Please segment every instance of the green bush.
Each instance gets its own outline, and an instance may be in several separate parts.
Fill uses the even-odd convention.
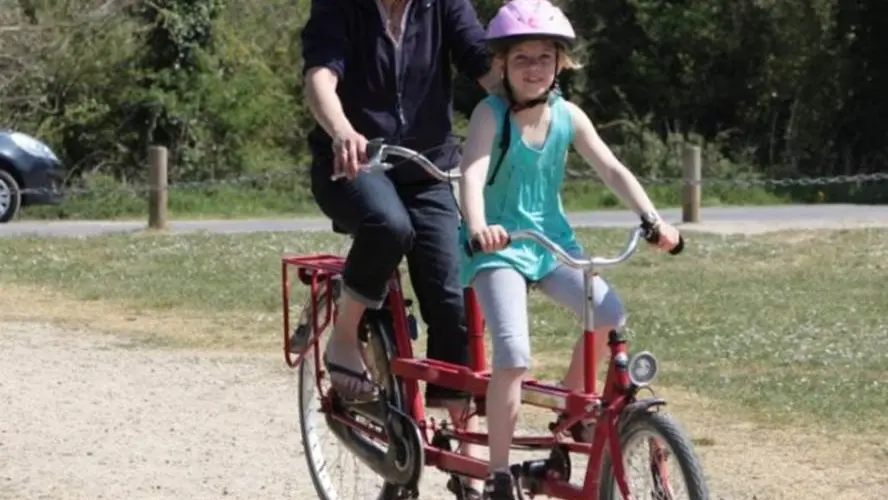
[[[887,5],[873,0],[840,4],[818,0],[799,0],[761,4],[704,0],[679,7],[654,0],[601,0],[590,10],[585,0],[563,1],[581,39],[579,55],[585,66],[562,80],[566,94],[588,112],[613,150],[636,174],[651,181],[652,195],[662,203],[677,204],[679,188],[665,180],[682,178],[680,148],[685,141],[703,145],[704,201],[712,203],[887,201],[883,185],[876,183],[750,187],[742,181],[787,176],[830,176],[883,171],[886,163],[886,100],[880,84],[888,73],[888,58],[882,58],[878,35]],[[308,157],[305,135],[314,124],[302,97],[299,33],[308,11],[309,0],[286,1],[162,0],[109,8],[103,0],[23,2],[0,12],[0,24],[14,27],[3,32],[5,62],[0,67],[0,124],[36,135],[48,142],[71,169],[70,186],[103,189],[145,184],[147,146],[160,143],[170,149],[170,182],[229,182],[216,190],[203,189],[171,197],[182,211],[232,211],[218,201],[220,192],[243,201],[232,205],[251,214],[312,207],[305,176]],[[131,194],[72,195],[62,208],[28,210],[32,216],[108,216],[139,212],[144,202]],[[573,207],[609,207],[620,203],[602,187],[584,161],[572,153],[568,167],[592,180],[572,180],[564,195]],[[474,83],[457,76],[455,105],[457,130],[464,132],[466,117],[484,94]],[[287,179],[283,187],[260,188],[248,183],[241,188],[230,180],[276,172]],[[489,19],[501,1],[479,0],[476,4],[482,21]],[[736,185],[705,184],[707,179],[734,180]]]

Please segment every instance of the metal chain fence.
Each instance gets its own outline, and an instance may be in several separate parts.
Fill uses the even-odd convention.
[[[888,181],[888,173],[867,173],[863,174],[812,177],[762,178],[751,177],[721,178],[704,178],[699,181],[693,181],[675,177],[659,177],[651,178],[639,177],[639,181],[644,185],[673,185],[677,187],[686,185],[717,186],[727,186],[743,188],[801,186],[819,186],[841,184],[858,184]],[[281,169],[259,174],[251,174],[222,179],[170,183],[166,188],[168,192],[195,190],[217,187],[242,186],[292,180],[294,177],[306,175],[304,171],[292,169]],[[112,186],[92,187],[71,186],[60,188],[65,195],[104,194],[122,193],[131,194],[143,194],[153,191],[152,187],[147,184],[124,184]],[[587,172],[571,170],[566,173],[569,180],[579,180],[601,182],[593,172]],[[46,194],[53,191],[48,188],[24,188],[19,190],[24,195]]]

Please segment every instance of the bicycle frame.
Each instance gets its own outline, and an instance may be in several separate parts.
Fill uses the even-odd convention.
[[[561,477],[543,477],[535,493],[566,499],[598,499],[599,476],[605,451],[610,453],[618,486],[625,498],[629,498],[619,440],[619,417],[627,411],[634,411],[665,403],[660,399],[634,400],[635,392],[649,382],[630,376],[633,360],[628,357],[626,342],[618,331],[609,332],[610,361],[602,394],[596,391],[598,360],[595,339],[600,332],[593,331],[594,312],[591,306],[596,269],[618,265],[633,255],[645,231],[635,227],[622,254],[615,258],[574,259],[539,232],[527,231],[513,233],[510,239],[533,239],[555,254],[565,264],[583,270],[587,304],[583,319],[584,358],[584,392],[575,392],[529,379],[522,382],[522,403],[559,412],[566,417],[545,436],[513,437],[513,448],[551,448],[558,445],[572,451],[590,455],[582,488],[574,485]],[[428,422],[417,382],[424,381],[468,392],[480,399],[486,395],[490,374],[485,363],[484,319],[473,288],[464,288],[471,365],[465,367],[414,356],[399,269],[390,277],[386,307],[390,310],[398,355],[389,361],[391,373],[399,378],[404,390],[404,409],[419,425],[423,432],[426,464],[463,476],[483,478],[488,474],[488,462],[435,446],[429,436],[429,432],[441,432],[433,422]],[[310,351],[314,351],[316,366],[319,361],[318,339],[336,314],[330,281],[342,272],[344,257],[327,254],[295,256],[284,256],[282,260],[284,352],[289,367],[297,367]],[[312,335],[304,350],[293,358],[290,349],[290,267],[296,267],[299,279],[311,287],[312,301],[311,321]],[[451,181],[459,177],[441,172],[422,155],[402,147],[383,145],[372,156],[369,170],[385,170],[393,166],[380,160],[387,153],[414,160],[438,178]],[[595,418],[594,437],[591,444],[562,441],[559,436],[578,421]],[[462,420],[446,431],[445,438],[481,445],[488,445],[487,434],[464,432]],[[324,294],[327,298],[325,310],[317,310],[315,298]],[[363,426],[342,417],[343,421],[365,432],[374,433]]]

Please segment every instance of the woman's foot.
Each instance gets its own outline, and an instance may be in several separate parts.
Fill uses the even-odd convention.
[[[357,404],[375,401],[378,396],[378,389],[371,377],[357,343],[340,341],[334,333],[330,340],[324,353],[323,360],[331,379],[331,383],[339,396],[348,404]]]

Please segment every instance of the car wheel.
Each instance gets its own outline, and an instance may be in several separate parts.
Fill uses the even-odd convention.
[[[17,214],[21,206],[22,197],[18,183],[12,175],[4,170],[0,170],[0,223],[6,223],[13,219]]]

